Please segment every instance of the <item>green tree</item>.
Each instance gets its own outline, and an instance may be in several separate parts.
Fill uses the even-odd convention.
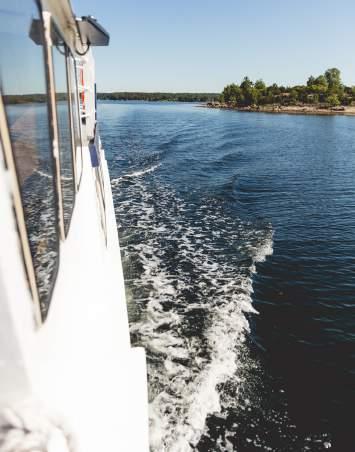
[[[324,101],[326,96],[328,92],[328,83],[326,78],[324,75],[320,75],[315,79],[314,83],[310,88],[310,92],[317,95],[320,102]]]
[[[238,105],[243,106],[247,106],[258,103],[259,94],[258,91],[254,86],[253,82],[246,76],[243,80],[240,85],[240,89],[241,91],[238,95]]]
[[[331,94],[326,98],[326,102],[331,105],[330,106],[334,107],[340,105],[340,101],[337,95],[335,94]]]
[[[249,105],[258,104],[259,96],[259,91],[254,87],[253,87],[248,91],[247,96],[248,94],[247,101]]]
[[[326,77],[323,75],[319,75],[315,80],[314,86],[315,85],[320,87],[324,87],[325,90],[329,89],[328,88],[328,83]]]
[[[225,100],[226,103],[231,102],[234,100],[231,98],[235,97],[235,93],[234,93],[236,85],[234,84],[230,84],[225,87],[222,94]]]
[[[340,89],[342,84],[341,81],[341,74],[339,69],[335,68],[331,68],[326,71],[324,75],[327,81],[329,91],[334,92],[335,92]]]
[[[268,91],[274,96],[275,96],[279,95],[281,91],[277,84],[275,83],[273,84],[272,85],[268,87]]]
[[[298,91],[296,89],[292,89],[290,92],[290,100],[292,104],[295,104],[298,100]]]
[[[237,85],[233,83],[234,84],[227,85],[224,89],[222,93],[225,102],[234,104],[243,105],[244,101],[244,96],[241,88]]]
[[[355,101],[355,88],[351,87],[347,87],[342,84],[340,71],[336,68],[330,68],[322,75],[316,77],[312,75],[309,77],[305,85],[298,85],[289,87],[279,86],[275,83],[267,87],[261,78],[254,83],[248,76],[244,77],[240,85],[233,84],[225,86],[222,95],[226,102],[230,102],[242,106],[247,106],[255,104],[260,105],[280,104],[287,105],[294,104],[298,102],[318,104],[319,103],[326,103],[332,106],[341,105],[348,105]]]
[[[307,86],[310,87],[315,84],[315,80],[316,80],[312,75],[308,78],[307,82]]]
[[[266,86],[263,80],[261,79],[260,79],[255,82],[254,86],[257,90],[262,91],[266,89]]]
[[[245,76],[241,84],[240,83],[240,88],[244,91],[246,91],[252,88],[253,86],[253,82],[246,76]]]

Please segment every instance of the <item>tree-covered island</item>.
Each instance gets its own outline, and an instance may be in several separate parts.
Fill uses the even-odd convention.
[[[268,86],[260,79],[254,82],[245,76],[240,85],[233,83],[226,86],[217,102],[211,102],[207,104],[209,107],[218,108],[230,108],[245,111],[255,111],[278,112],[330,114],[334,113],[355,114],[355,86],[346,86],[342,83],[340,70],[336,68],[332,68],[325,71],[325,73],[316,77],[310,76],[307,81],[306,85],[286,86],[280,86],[275,83]]]
[[[246,76],[239,85],[234,83],[225,86],[222,93],[179,93],[157,92],[100,92],[96,95],[99,100],[122,101],[198,102],[207,107],[233,109],[244,111],[255,111],[281,113],[279,112],[310,114],[342,114],[355,115],[355,86],[346,86],[342,83],[340,69],[332,68],[325,71],[325,73],[316,77],[310,76],[305,85],[286,86],[274,84],[268,86],[260,79],[254,82]],[[22,95],[4,95],[5,104],[42,103],[47,101],[47,96],[43,94],[26,94]],[[62,101],[66,100],[66,93],[57,93],[57,100]]]

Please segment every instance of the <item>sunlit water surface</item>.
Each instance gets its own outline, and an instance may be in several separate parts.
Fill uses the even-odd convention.
[[[355,345],[355,117],[293,116],[210,110],[191,104],[102,102],[99,106],[101,135],[109,165],[121,246],[128,299],[132,343],[145,346],[148,362],[151,450],[156,452],[209,451],[312,451],[325,450],[354,451]]]

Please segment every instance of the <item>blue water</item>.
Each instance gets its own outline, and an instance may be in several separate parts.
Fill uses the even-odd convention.
[[[192,104],[103,102],[99,106],[101,133],[109,165],[121,243],[133,343],[147,348],[150,413],[150,439],[152,451],[316,451],[321,450],[354,451],[355,347],[355,117],[297,116],[210,110]]]

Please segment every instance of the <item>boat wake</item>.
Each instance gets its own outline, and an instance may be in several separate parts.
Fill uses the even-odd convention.
[[[119,192],[114,193],[120,230],[124,268],[128,293],[132,340],[136,344],[143,345],[147,350],[149,385],[151,451],[190,451],[195,449],[206,429],[206,419],[210,414],[222,412],[221,399],[224,384],[233,378],[237,385],[239,369],[242,364],[240,352],[249,328],[246,314],[256,312],[252,305],[252,276],[255,271],[255,263],[263,260],[272,253],[272,230],[269,224],[257,230],[250,224],[228,216],[219,204],[211,200],[201,205],[185,202],[169,189],[159,185],[149,191],[139,178],[134,185],[121,178]]]
[[[111,184],[113,187],[120,183],[122,180],[132,178],[140,177],[144,175],[152,172],[156,170],[161,164],[157,164],[144,169],[127,174],[111,180]]]
[[[105,131],[110,167],[115,176],[112,185],[124,270],[132,344],[144,346],[147,354],[150,418],[150,447],[152,452],[294,451],[321,451],[332,447],[333,437],[321,430],[305,431],[305,424],[297,425],[286,377],[271,362],[274,356],[258,333],[271,319],[258,319],[252,299],[265,311],[265,301],[258,291],[270,282],[271,294],[275,288],[271,266],[261,263],[273,253],[273,227],[262,217],[276,208],[276,222],[279,207],[272,196],[274,179],[260,179],[265,156],[260,154],[262,135],[257,138],[247,117],[225,116],[192,108],[187,111],[181,105],[173,107],[151,108],[147,114],[143,107],[134,107]],[[253,295],[253,280],[258,294]]]

